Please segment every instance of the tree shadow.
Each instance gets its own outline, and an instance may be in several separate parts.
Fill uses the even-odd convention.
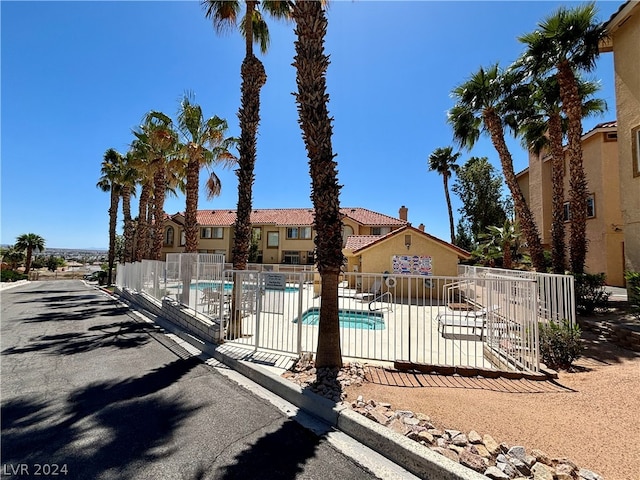
[[[300,416],[309,416],[300,409],[297,414],[287,420],[277,429],[267,433],[236,456],[234,463],[221,469],[216,477],[225,480],[250,478],[273,479],[292,479],[299,478],[308,460],[316,456],[318,448],[325,437],[329,427],[321,434],[315,433],[301,427],[296,420]],[[303,389],[317,394],[323,385],[329,388],[340,388],[340,384],[337,379],[339,369],[320,371],[315,383],[309,385]],[[325,397],[328,408],[335,406],[336,402]]]
[[[20,347],[11,347],[2,351],[1,355],[13,355],[31,352],[42,352],[53,355],[71,355],[101,348],[126,349],[138,347],[148,343],[151,338],[148,333],[158,332],[156,325],[132,321],[127,322],[117,322],[89,327],[87,332],[74,332],[51,335],[45,335],[32,338],[30,344]]]
[[[133,478],[132,472],[143,462],[167,455],[171,450],[173,432],[191,415],[205,405],[190,406],[184,401],[161,394],[162,390],[173,384],[201,363],[196,357],[176,360],[143,376],[120,381],[97,382],[72,392],[60,402],[34,400],[26,395],[2,402],[2,440],[0,453],[5,464],[29,463],[66,464],[71,478],[97,478],[105,474],[118,478]]]

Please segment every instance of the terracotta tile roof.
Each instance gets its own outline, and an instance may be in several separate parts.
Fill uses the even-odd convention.
[[[365,247],[370,244],[375,242],[381,238],[381,236],[371,235],[352,235],[348,237],[344,248],[346,249],[355,251]]]
[[[286,209],[254,209],[251,214],[251,223],[255,225],[266,224],[281,226],[291,225],[296,226],[312,226],[314,221],[314,211],[310,208],[288,208]],[[376,226],[403,226],[408,222],[363,208],[342,208],[341,213],[347,217],[363,225]],[[226,226],[232,226],[236,219],[236,210],[221,209],[217,210],[198,210],[197,219],[199,225]]]

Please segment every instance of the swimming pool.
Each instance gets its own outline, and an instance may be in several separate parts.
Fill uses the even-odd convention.
[[[191,290],[195,290],[197,289],[201,290],[207,288],[219,289],[222,281],[211,281],[209,282],[200,282],[196,284],[191,284]],[[224,282],[224,289],[226,293],[230,293],[233,288],[233,282]],[[298,292],[298,286],[285,286],[285,292]]]
[[[340,326],[342,328],[348,328],[372,330],[381,330],[385,329],[384,318],[383,314],[375,312],[342,309],[338,310]],[[302,324],[307,325],[312,325],[317,326],[319,322],[320,312],[319,308],[315,307],[309,309],[302,314]],[[296,324],[297,318],[294,322]]]

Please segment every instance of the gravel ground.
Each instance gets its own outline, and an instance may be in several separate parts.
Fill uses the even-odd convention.
[[[500,380],[475,382],[457,377],[424,376],[409,382],[398,381],[400,374],[369,368],[368,378],[373,381],[347,388],[347,402],[361,395],[367,400],[371,399],[391,403],[393,409],[405,409],[429,415],[437,427],[454,429],[467,432],[474,429],[481,434],[490,434],[499,442],[539,449],[551,456],[568,458],[581,467],[597,472],[607,480],[638,480],[640,470],[640,450],[637,442],[640,423],[640,354],[620,348],[589,332],[582,332],[586,350],[572,372],[560,372],[556,383]]]

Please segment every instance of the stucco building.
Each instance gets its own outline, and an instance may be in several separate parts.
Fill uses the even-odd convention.
[[[605,25],[609,37],[600,47],[601,52],[613,52],[615,81],[619,168],[619,185],[624,242],[625,270],[640,272],[640,266],[640,1],[626,1]]]

